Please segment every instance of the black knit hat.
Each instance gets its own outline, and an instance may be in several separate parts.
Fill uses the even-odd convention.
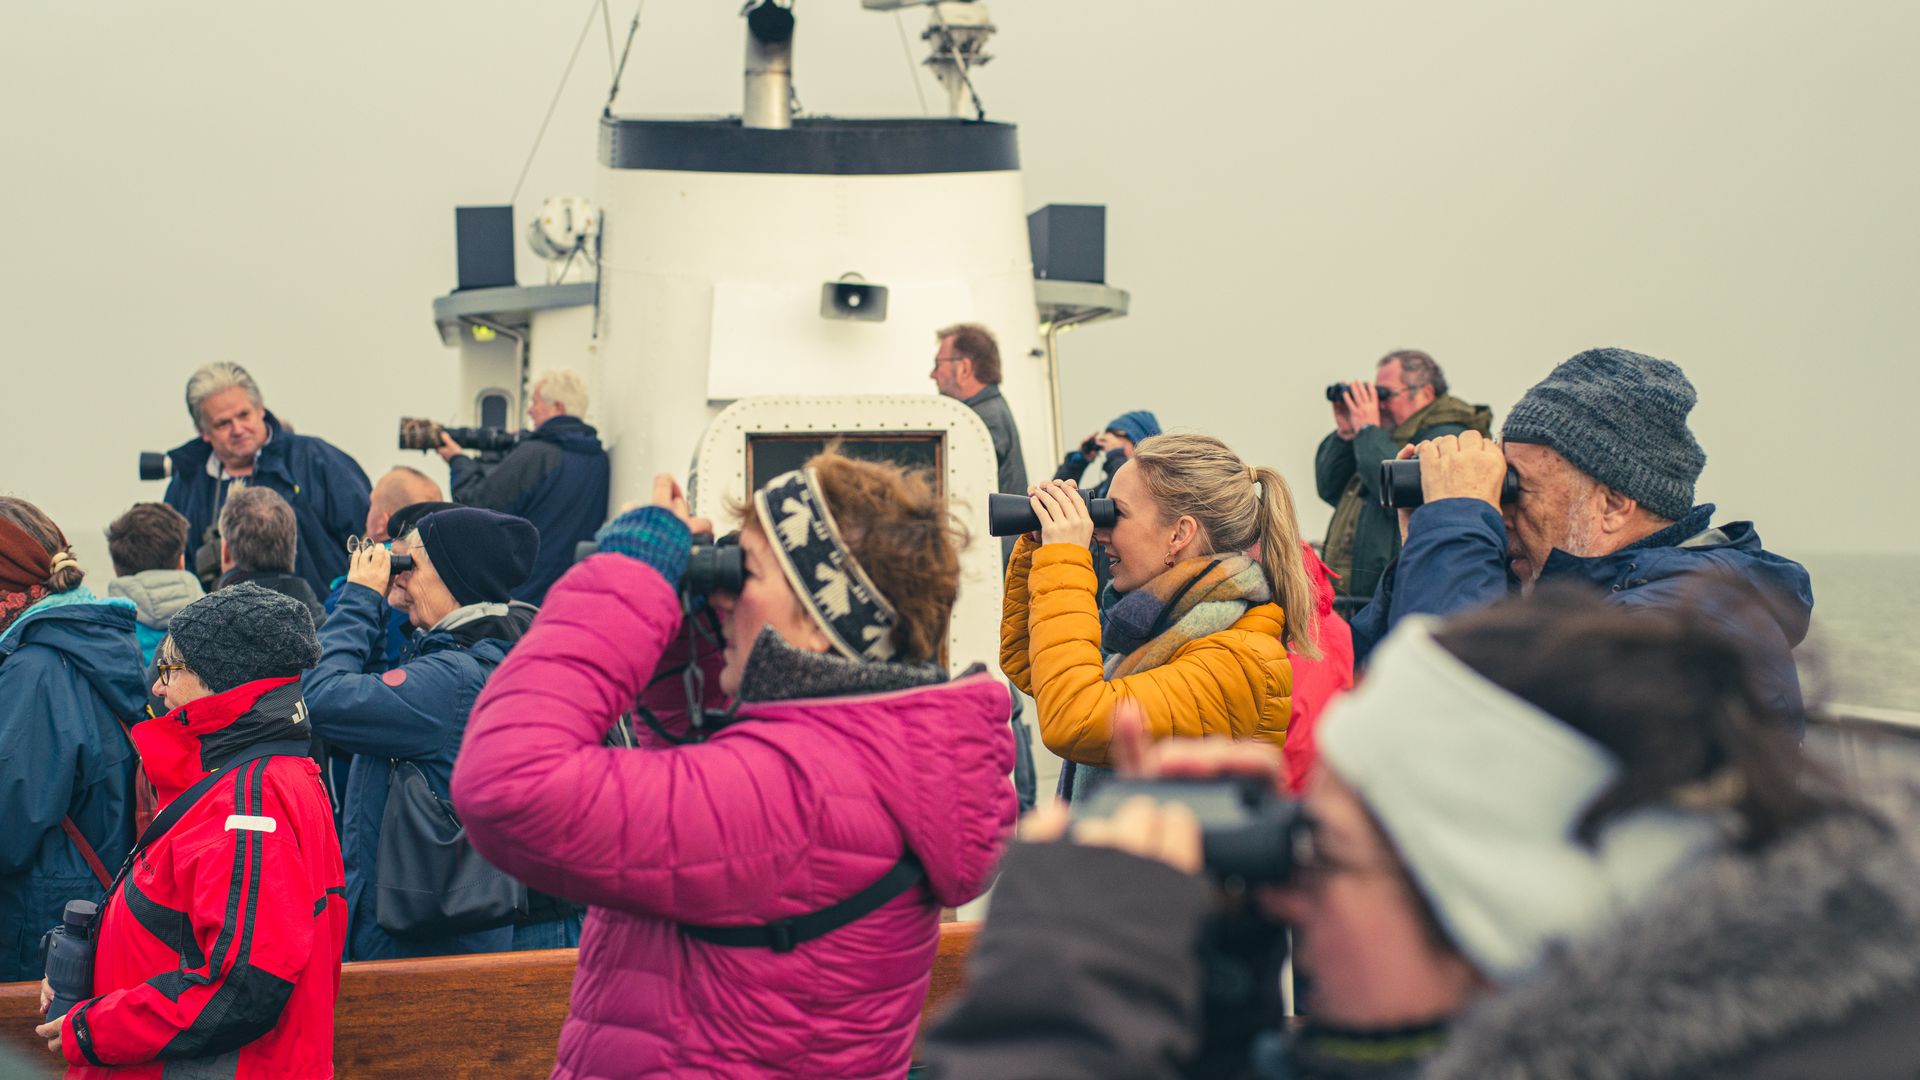
[[[1665,519],[1679,520],[1693,508],[1695,484],[1707,457],[1688,427],[1687,418],[1696,402],[1696,391],[1677,364],[1615,347],[1584,351],[1561,364],[1525,394],[1509,414],[1502,431],[1502,441],[1548,445],[1580,471]]]
[[[312,616],[307,604],[252,583],[240,583],[211,593],[175,613],[167,628],[185,666],[216,694],[259,679],[293,677],[316,664],[321,656]]]
[[[402,538],[426,515],[444,510],[457,508],[460,504],[441,501],[425,501],[406,505],[396,510],[389,515],[385,532],[389,538],[395,540]]]
[[[529,579],[539,542],[537,531],[526,519],[485,509],[461,507],[431,513],[414,523],[434,570],[460,605],[488,602],[504,603],[511,599],[511,592]]]

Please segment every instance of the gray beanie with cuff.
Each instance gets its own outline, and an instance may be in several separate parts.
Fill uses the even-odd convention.
[[[213,592],[173,614],[168,630],[186,667],[216,694],[259,679],[293,677],[317,663],[321,652],[310,611],[305,603],[252,583],[241,583]]]
[[[1547,445],[1587,476],[1634,500],[1661,518],[1678,521],[1694,508],[1694,486],[1707,458],[1688,427],[1687,418],[1697,400],[1695,389],[1675,363],[1614,347],[1584,351],[1557,366],[1545,379],[1531,388],[1511,410],[1502,429],[1502,441]]]

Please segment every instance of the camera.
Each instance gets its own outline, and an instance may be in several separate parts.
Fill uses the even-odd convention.
[[[503,454],[515,448],[523,433],[496,427],[477,427],[473,428],[445,427],[436,421],[426,418],[404,417],[399,420],[398,447],[404,450],[434,451],[439,448],[441,434],[449,436],[464,449],[480,452],[483,456]]]
[[[138,454],[138,468],[139,478],[144,481],[164,480],[171,476],[171,460],[166,453],[146,451]]]
[[[1422,505],[1424,501],[1419,458],[1389,459],[1381,462],[1379,493],[1380,505],[1390,509],[1411,509]],[[1513,501],[1519,495],[1519,481],[1516,470],[1509,465],[1505,473],[1500,498],[1502,505]]]
[[[988,496],[989,534],[995,537],[1006,537],[1037,531],[1041,525],[1027,496],[1001,494],[995,493]],[[1111,499],[1088,497],[1085,492],[1077,492],[1086,505],[1096,528],[1112,528],[1118,514]]]
[[[45,1015],[46,1021],[53,1021],[65,1015],[74,1005],[93,996],[93,980],[96,943],[93,937],[93,928],[99,905],[87,900],[71,900],[64,907],[62,924],[46,932],[41,941],[41,951],[45,976],[53,991],[53,997]]]
[[[1190,808],[1200,820],[1204,867],[1218,882],[1231,880],[1253,885],[1283,885],[1291,878],[1296,837],[1304,820],[1298,804],[1279,795],[1266,778],[1224,777],[1209,779],[1110,779],[1093,790],[1089,798],[1072,803],[1073,817],[1111,817],[1126,800],[1141,794],[1160,802],[1177,802]]]

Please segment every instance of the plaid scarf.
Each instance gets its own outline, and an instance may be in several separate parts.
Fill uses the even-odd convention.
[[[1259,563],[1244,554],[1193,557],[1182,561],[1118,600],[1103,616],[1102,650],[1107,654],[1106,676],[1110,680],[1163,665],[1185,644],[1229,628],[1253,605],[1269,601],[1272,593]]]

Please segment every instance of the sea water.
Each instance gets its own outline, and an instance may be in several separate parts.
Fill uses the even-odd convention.
[[[1811,575],[1815,600],[1811,633],[1797,654],[1809,701],[1896,709],[1920,712],[1920,555],[1882,554],[1878,555],[1808,555],[1799,558]]]

